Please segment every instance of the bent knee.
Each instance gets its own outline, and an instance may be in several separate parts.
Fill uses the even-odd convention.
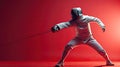
[[[66,49],[72,49],[74,48],[70,45],[66,45],[65,48]]]

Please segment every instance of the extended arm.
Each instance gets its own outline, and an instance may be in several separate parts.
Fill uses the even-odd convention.
[[[59,23],[52,27],[51,30],[53,32],[55,32],[62,29],[67,28],[72,25],[73,22],[71,21],[67,21],[69,22],[65,22]]]

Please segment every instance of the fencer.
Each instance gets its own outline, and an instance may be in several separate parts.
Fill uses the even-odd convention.
[[[56,32],[62,29],[67,28],[73,26],[76,28],[76,34],[75,38],[74,38],[70,41],[68,43],[65,47],[61,58],[59,62],[54,66],[56,67],[60,67],[64,66],[64,61],[68,54],[69,54],[70,50],[74,48],[76,46],[83,44],[85,44],[91,47],[97,51],[106,61],[106,65],[108,66],[112,66],[114,65],[109,58],[108,55],[104,49],[101,45],[102,44],[99,44],[93,36],[91,30],[90,26],[90,22],[95,22],[101,27],[103,32],[105,32],[105,26],[101,20],[99,18],[91,16],[85,15],[84,16],[80,7],[76,7],[71,9],[71,13],[72,19],[70,21],[64,22],[59,23],[53,26],[51,29],[52,32]]]

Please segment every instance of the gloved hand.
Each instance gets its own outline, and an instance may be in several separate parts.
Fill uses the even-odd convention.
[[[105,32],[105,27],[106,26],[102,27],[102,31]]]
[[[52,27],[51,30],[52,32],[56,32],[61,29],[60,28],[58,25],[57,25],[56,25]]]

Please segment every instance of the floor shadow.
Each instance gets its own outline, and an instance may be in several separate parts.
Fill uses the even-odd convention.
[[[96,67],[102,67],[107,65],[100,65],[98,66],[93,66]]]
[[[108,65],[100,65],[98,66],[93,66],[96,67],[104,67],[105,66],[106,67]],[[114,65],[113,64],[113,66],[114,66]]]

